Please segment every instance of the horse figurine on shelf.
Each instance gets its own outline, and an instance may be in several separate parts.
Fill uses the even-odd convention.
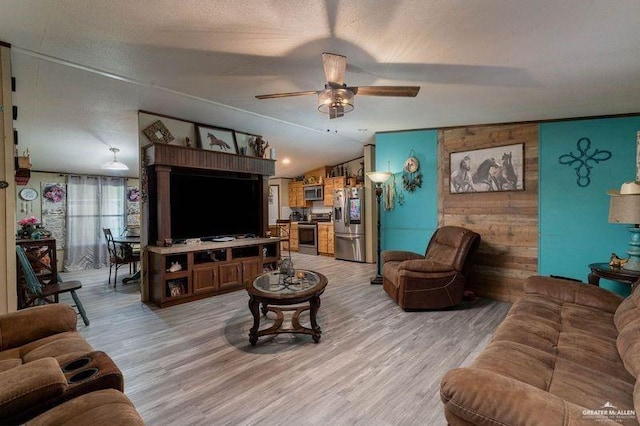
[[[508,153],[504,152],[501,161],[501,165],[498,170],[496,174],[496,180],[499,190],[515,190],[517,187],[517,183],[518,177],[516,172],[512,163],[512,153]]]
[[[470,192],[474,192],[475,190],[470,172],[471,168],[471,160],[469,156],[465,156],[459,163],[459,169],[453,172],[451,176],[451,183],[452,191],[457,193]]]
[[[483,161],[477,169],[472,175],[472,180],[474,184],[476,191],[495,191],[499,190],[499,185],[496,178],[496,175],[501,167],[495,158],[491,157]]]
[[[232,148],[231,147],[230,145],[224,141],[216,137],[211,133],[207,133],[207,138],[209,139],[209,143],[212,147],[217,146],[221,148],[221,149],[225,151]]]

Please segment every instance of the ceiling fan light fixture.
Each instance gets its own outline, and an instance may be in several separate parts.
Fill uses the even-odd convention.
[[[353,110],[354,108],[354,92],[345,88],[328,88],[318,93],[318,110],[323,113],[330,115],[330,118],[334,118],[339,117]]]
[[[128,166],[125,164],[117,160],[117,152],[119,152],[119,148],[113,148],[113,147],[109,149],[113,154],[114,157],[113,160],[103,164],[101,169],[110,170],[129,170]]]

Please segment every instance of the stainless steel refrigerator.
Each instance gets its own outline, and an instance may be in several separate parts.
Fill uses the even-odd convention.
[[[347,187],[335,190],[333,212],[334,224],[335,258],[340,259],[361,262],[365,262],[365,234],[364,211],[364,188],[356,187]]]

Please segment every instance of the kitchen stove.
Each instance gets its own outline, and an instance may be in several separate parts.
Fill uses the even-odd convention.
[[[316,255],[318,254],[318,235],[317,222],[331,222],[331,213],[311,213],[307,221],[298,221],[298,231],[299,245],[298,252],[300,253]]]

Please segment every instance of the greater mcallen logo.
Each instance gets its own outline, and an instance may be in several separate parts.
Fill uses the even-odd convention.
[[[608,400],[604,405],[599,408],[594,410],[590,409],[585,409],[582,413],[584,417],[600,422],[606,422],[615,421],[615,422],[627,420],[636,420],[636,414],[635,410],[625,410],[619,409],[610,402]]]

